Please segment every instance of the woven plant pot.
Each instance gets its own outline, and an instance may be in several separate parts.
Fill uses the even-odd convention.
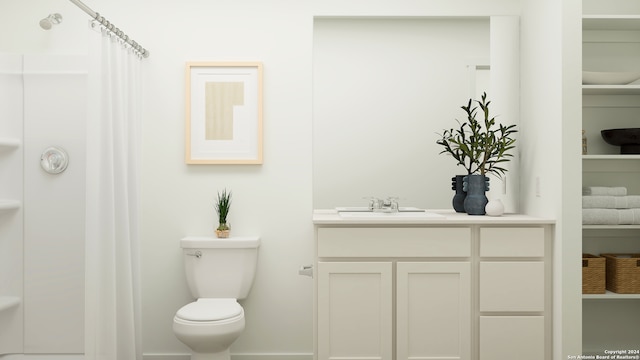
[[[228,238],[230,233],[230,231],[229,229],[225,230],[220,230],[216,229],[216,236],[219,238]]]

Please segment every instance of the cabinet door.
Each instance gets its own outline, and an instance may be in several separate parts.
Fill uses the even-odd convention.
[[[471,317],[470,264],[466,262],[399,262],[397,266],[397,360],[418,359],[452,359],[466,360],[470,359]]]
[[[318,352],[318,360],[343,359],[392,360],[392,264],[388,262],[318,262],[317,312],[318,320],[317,330]]]

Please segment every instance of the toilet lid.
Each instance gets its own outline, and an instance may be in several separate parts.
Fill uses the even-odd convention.
[[[242,312],[242,308],[235,299],[198,299],[197,301],[184,306],[177,311],[176,316],[184,320],[193,321],[214,321],[232,318],[241,314]]]

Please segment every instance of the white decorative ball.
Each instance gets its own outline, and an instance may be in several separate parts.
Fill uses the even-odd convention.
[[[504,206],[501,200],[499,199],[493,199],[495,200],[490,200],[485,207],[485,209],[486,215],[491,216],[500,216],[504,214]]]

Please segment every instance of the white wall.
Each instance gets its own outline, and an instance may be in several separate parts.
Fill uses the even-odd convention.
[[[247,319],[247,329],[232,349],[234,353],[311,354],[312,349],[312,281],[297,275],[298,266],[312,261],[312,116],[312,61],[313,17],[323,15],[421,16],[448,15],[498,15],[521,14],[520,1],[507,0],[351,1],[248,0],[222,3],[200,0],[160,3],[150,0],[97,0],[86,3],[105,16],[151,51],[151,57],[143,61],[145,72],[142,189],[143,345],[145,354],[184,354],[188,350],[172,336],[172,317],[178,308],[191,300],[185,285],[178,241],[184,235],[212,234],[215,221],[212,204],[216,191],[226,187],[234,191],[234,200],[230,220],[235,234],[256,234],[262,236],[258,274],[253,291],[244,303]],[[184,63],[193,60],[224,61],[261,61],[264,65],[264,166],[210,166],[184,164]],[[522,75],[522,114],[521,144],[522,162],[522,203],[527,211],[539,215],[558,216],[562,193],[555,189],[568,180],[562,177],[564,164],[558,159],[562,146],[562,134],[554,131],[562,122],[562,45],[557,35],[562,29],[561,14],[565,9],[554,0],[539,1],[523,0],[526,7],[522,19]],[[65,1],[32,0],[28,2],[0,0],[0,16],[0,51],[21,52],[84,52],[86,15]],[[46,33],[37,26],[38,21],[51,12],[61,12],[65,18],[64,23]],[[541,176],[542,198],[534,196],[532,179]],[[537,147],[534,139],[545,139],[545,147]]]
[[[297,266],[312,262],[311,186],[312,22],[314,15],[342,13],[350,15],[402,13],[422,15],[431,13],[425,4],[380,2],[357,6],[352,3],[334,2],[301,3],[297,1],[249,1],[226,4],[225,9],[209,8],[206,2],[183,2],[175,9],[165,8],[150,21],[147,34],[135,35],[153,52],[148,61],[149,81],[147,111],[144,134],[145,153],[143,203],[144,254],[144,346],[147,353],[168,353],[184,351],[170,331],[171,319],[176,308],[190,300],[185,288],[176,241],[185,234],[209,234],[214,226],[211,204],[216,190],[226,186],[232,188],[236,197],[231,219],[235,233],[259,234],[263,237],[258,274],[253,291],[246,303],[247,329],[232,349],[235,353],[312,353],[312,321],[311,280],[297,276]],[[258,60],[264,62],[265,86],[265,164],[260,167],[185,166],[183,162],[183,63],[188,60]],[[490,12],[493,4],[455,4],[439,2],[440,10]],[[161,14],[171,14],[176,25],[169,29],[160,25],[169,19]],[[501,2],[498,12],[518,6],[510,2]],[[196,10],[188,5],[201,6]]]
[[[82,353],[84,348],[84,232],[85,126],[86,108],[77,105],[85,102],[87,74],[85,56],[49,56],[39,55],[24,55],[24,223],[24,353]],[[65,171],[56,175],[45,172],[40,165],[40,158],[43,151],[52,146],[61,147],[69,155],[69,165]]]
[[[575,270],[580,268],[581,236],[581,215],[577,210],[581,201],[581,183],[575,180],[581,170],[580,143],[580,89],[581,49],[580,41],[581,21],[581,1],[577,0],[559,2],[555,0],[525,0],[523,4],[523,15],[521,21],[521,73],[522,77],[521,108],[522,132],[526,134],[521,143],[521,200],[523,212],[535,215],[552,217],[558,219],[554,243],[554,359],[560,359],[581,354],[581,312],[581,273]]]

